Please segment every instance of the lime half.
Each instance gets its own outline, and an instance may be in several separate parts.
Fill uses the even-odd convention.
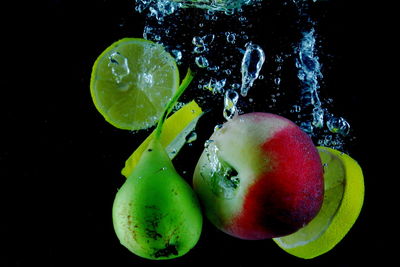
[[[174,58],[166,51],[162,45],[144,39],[134,38],[125,38],[114,43],[103,52],[97,59],[94,64],[92,71],[90,88],[93,101],[97,109],[109,123],[116,127],[121,129],[134,130],[146,129],[152,126],[157,122],[163,111],[165,106],[174,94],[179,85],[179,72]]]
[[[307,225],[291,235],[273,239],[282,249],[291,254],[298,257],[308,259],[316,257],[329,251],[340,242],[354,224],[362,208],[364,196],[364,183],[362,171],[357,162],[349,156],[339,151],[324,147],[317,147],[324,167],[324,181],[325,190],[324,201],[320,211],[316,217]]]

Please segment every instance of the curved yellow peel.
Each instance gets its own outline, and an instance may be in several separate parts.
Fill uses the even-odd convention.
[[[306,259],[311,259],[327,252],[339,243],[351,228],[357,219],[363,205],[364,193],[364,183],[362,170],[356,161],[349,156],[339,151],[330,148],[322,147],[317,147],[324,167],[325,194],[322,208],[316,217],[306,226],[293,234],[279,238],[272,239],[284,250],[295,256]]]
[[[193,131],[195,127],[198,120],[202,114],[202,110],[194,100],[187,104],[177,111],[166,120],[164,124],[160,139],[162,145],[166,150],[170,159],[174,158],[174,157],[186,142],[186,137],[189,133]],[[139,160],[141,155],[148,145],[150,141],[153,137],[155,133],[154,130],[133,153],[130,157],[126,160],[125,165],[121,172],[125,177],[128,177],[136,165]]]

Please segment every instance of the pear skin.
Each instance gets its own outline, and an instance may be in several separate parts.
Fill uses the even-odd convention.
[[[192,189],[176,171],[170,159],[158,139],[154,138],[142,155],[136,167],[116,195],[113,206],[113,222],[115,231],[122,245],[137,255],[149,259],[172,259],[183,255],[193,248],[200,238],[202,227],[202,216],[200,206],[196,196]]]

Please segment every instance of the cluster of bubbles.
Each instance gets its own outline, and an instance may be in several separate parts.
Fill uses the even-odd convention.
[[[340,149],[344,146],[343,138],[349,134],[350,130],[350,124],[342,117],[337,117],[330,113],[328,109],[324,108],[319,93],[320,86],[318,81],[323,78],[321,71],[321,66],[316,49],[316,38],[315,29],[313,27],[308,31],[304,32],[301,40],[297,49],[298,56],[296,62],[296,66],[298,70],[297,76],[301,84],[301,90],[300,105],[294,105],[292,112],[301,113],[298,123],[303,130],[316,139],[319,145],[328,146]]]
[[[266,77],[261,72],[266,60],[266,53],[260,45],[252,42],[252,36],[247,32],[254,26],[243,11],[243,7],[261,8],[261,0],[204,0],[200,1],[162,0],[136,0],[136,11],[144,14],[148,17],[143,33],[143,37],[163,44],[175,58],[178,64],[185,62],[190,58],[193,64],[202,74],[196,79],[196,83],[203,96],[205,91],[214,98],[221,99],[223,106],[222,115],[228,121],[240,112],[240,100],[250,103],[258,101],[248,95],[256,80],[261,80]],[[281,73],[286,59],[295,56],[295,69],[297,69],[297,80],[300,86],[300,97],[297,102],[293,104],[289,111],[296,118],[295,122],[320,145],[343,149],[345,137],[349,135],[350,126],[345,118],[336,116],[325,107],[320,95],[320,82],[323,78],[320,61],[318,54],[317,34],[315,28],[311,27],[301,33],[301,40],[294,44],[291,52],[278,54],[273,57],[276,70],[272,78],[275,91],[271,94],[265,112],[277,106],[277,99],[286,92],[280,92],[281,81]],[[190,7],[197,7],[197,13],[202,15],[186,21],[191,21],[192,25],[185,25],[181,17],[188,17],[187,13],[194,12]],[[303,12],[304,1],[293,0],[284,2],[285,5],[290,2],[299,8],[299,13]],[[225,27],[221,30],[218,22],[222,20]],[[206,96],[202,101],[207,102]],[[178,43],[176,38],[180,38]]]

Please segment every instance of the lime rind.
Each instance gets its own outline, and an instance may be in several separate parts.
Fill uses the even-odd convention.
[[[325,170],[325,194],[323,206],[318,214],[308,225],[296,232],[290,235],[273,239],[283,250],[295,256],[306,259],[314,258],[323,254],[329,251],[341,241],[351,228],[359,216],[363,204],[364,196],[364,184],[362,170],[356,161],[349,156],[339,151],[325,147],[318,147]]]
[[[91,95],[96,109],[101,113],[105,120],[117,128],[129,130],[139,130],[148,128],[155,125],[162,113],[166,105],[177,90],[179,85],[179,71],[174,58],[159,44],[144,39],[136,38],[124,38],[114,43],[102,52],[93,65],[90,86]],[[118,76],[115,72],[122,71],[123,73]],[[122,60],[127,58],[126,62]]]

